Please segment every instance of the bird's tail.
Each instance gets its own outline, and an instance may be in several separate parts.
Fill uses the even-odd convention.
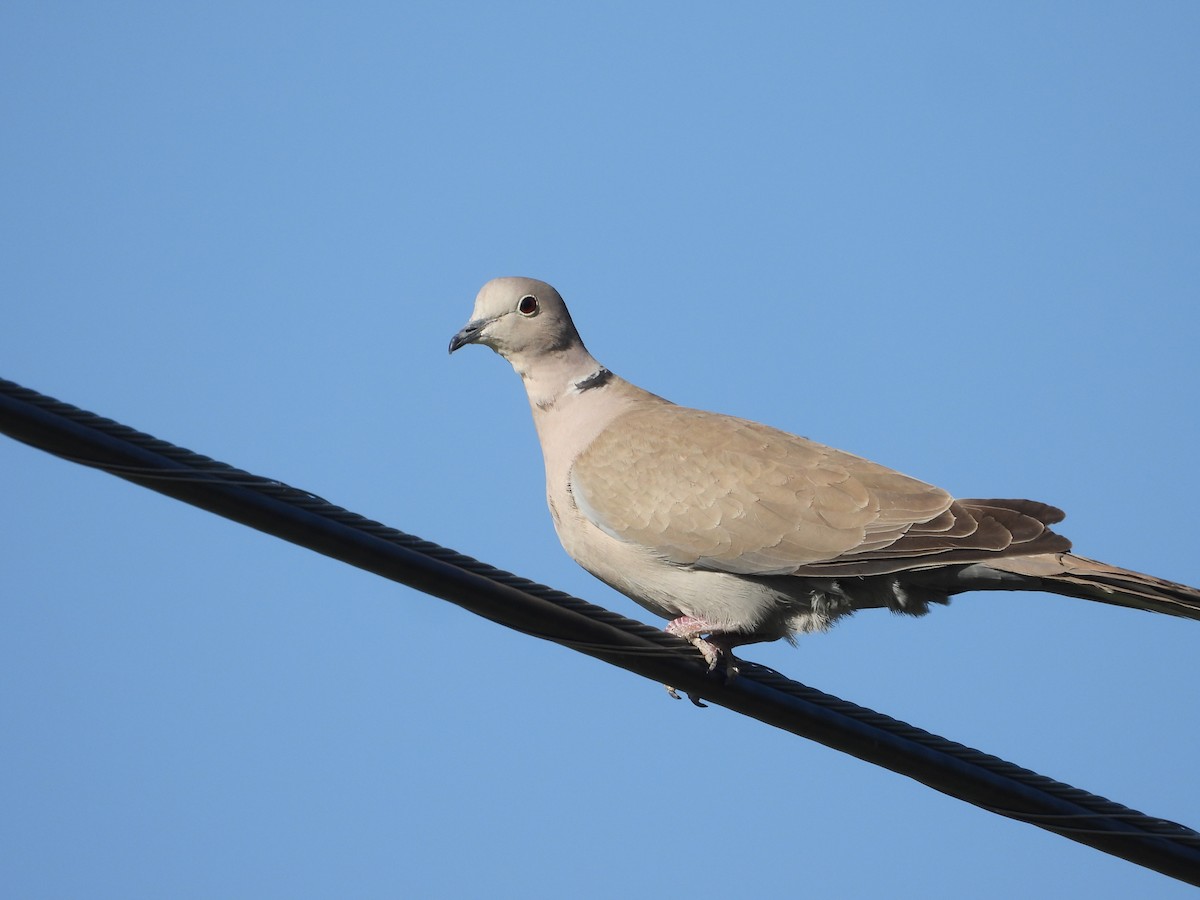
[[[1147,610],[1170,615],[1200,620],[1200,591],[1195,588],[1064,552],[1003,558],[987,562],[987,568],[1034,579],[1039,590],[1131,608]]]

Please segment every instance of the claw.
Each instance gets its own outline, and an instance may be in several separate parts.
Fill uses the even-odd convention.
[[[700,708],[707,708],[707,704],[700,701],[695,695],[688,693],[687,696],[690,702],[694,705]],[[669,685],[664,685],[664,687],[668,693],[672,698],[677,700],[682,699],[676,689]]]

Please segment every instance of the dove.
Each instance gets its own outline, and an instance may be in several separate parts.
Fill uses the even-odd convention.
[[[1200,620],[1200,590],[1075,555],[1068,540],[1051,529],[1065,514],[1050,504],[1021,499],[956,499],[944,490],[849,453],[746,419],[679,406],[621,379],[589,354],[558,291],[541,280],[503,276],[488,282],[478,293],[470,320],[450,341],[449,352],[480,343],[507,360],[523,381],[543,455],[549,511],[562,546],[581,567],[669,623],[665,630],[695,644],[712,668],[732,664],[734,647],[822,631],[857,610],[879,608],[916,616],[964,591],[1041,591]]]

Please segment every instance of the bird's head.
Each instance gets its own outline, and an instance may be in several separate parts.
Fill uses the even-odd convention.
[[[578,334],[562,298],[551,285],[533,279],[517,277],[501,277],[490,281],[478,292],[473,312],[467,324],[451,338],[449,349],[451,353],[467,344],[476,343],[488,346],[521,369],[520,363],[582,345]]]

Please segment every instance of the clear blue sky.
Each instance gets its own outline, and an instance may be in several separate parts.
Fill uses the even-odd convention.
[[[852,450],[967,496],[1031,496],[1066,508],[1065,531],[1083,554],[1200,585],[1195,532],[1200,258],[1200,8],[1193,3],[660,4],[263,4],[55,4],[8,1],[0,11],[1,375],[174,442],[316,492],[351,509],[647,621],[653,618],[577,569],[559,548],[544,506],[540,457],[518,378],[481,348],[445,355],[482,282],[501,273],[538,276],[561,288],[594,355],[625,377],[681,403],[740,414]],[[0,439],[0,882],[11,897],[835,897],[1190,896],[1178,883],[724,711],[671,702],[657,685],[112,478]],[[1198,624],[1041,595],[968,596],[918,622],[869,612],[825,635],[745,653],[798,679],[1148,812],[1200,827]]]

